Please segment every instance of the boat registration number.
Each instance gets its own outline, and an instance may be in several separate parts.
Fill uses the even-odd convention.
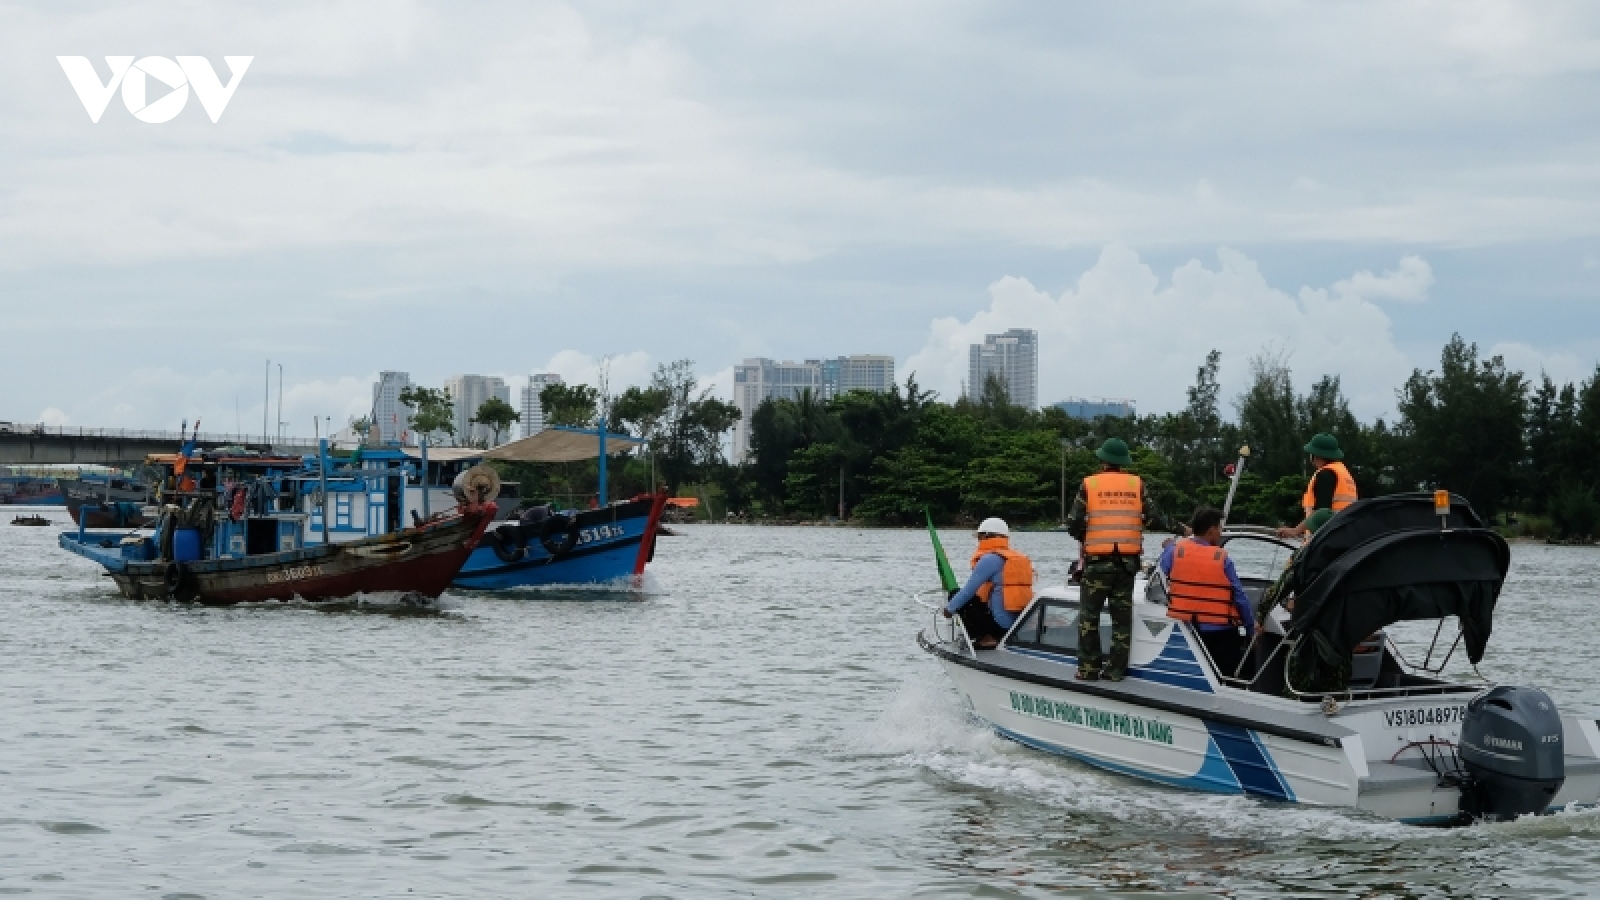
[[[580,530],[578,544],[580,545],[613,538],[623,537],[625,533],[623,527],[610,525],[604,525]]]
[[[266,577],[267,583],[278,583],[320,576],[324,573],[321,566],[312,565],[310,566],[292,567],[277,571],[267,572]]]
[[[1402,728],[1427,725],[1444,725],[1461,724],[1467,708],[1463,705],[1454,705],[1384,711],[1384,719],[1387,726],[1393,728]]]

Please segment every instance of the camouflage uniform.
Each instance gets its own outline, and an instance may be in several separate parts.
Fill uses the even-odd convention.
[[[1112,622],[1112,636],[1109,660],[1105,664],[1103,676],[1109,680],[1120,680],[1125,676],[1131,645],[1133,592],[1134,579],[1140,567],[1140,557],[1115,554],[1086,556],[1081,580],[1078,652],[1078,674],[1083,677],[1095,677],[1101,675],[1102,657],[1099,634],[1101,609],[1108,609]],[[1087,525],[1087,500],[1085,487],[1081,484],[1068,517],[1067,531],[1082,544]],[[1144,529],[1152,531],[1163,530],[1181,534],[1182,529],[1173,527],[1167,518],[1153,503],[1148,493],[1141,490]]]

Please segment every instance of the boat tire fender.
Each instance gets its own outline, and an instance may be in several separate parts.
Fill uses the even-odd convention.
[[[494,553],[502,562],[509,563],[519,562],[526,556],[527,546],[520,527],[514,524],[507,524],[499,527],[495,530],[493,539],[489,542]]]
[[[577,544],[580,530],[577,516],[555,515],[541,522],[539,537],[540,543],[553,559],[558,559],[567,555]]]
[[[166,596],[170,598],[175,598],[183,576],[181,564],[176,562],[170,562],[164,574],[164,581],[163,585]]]

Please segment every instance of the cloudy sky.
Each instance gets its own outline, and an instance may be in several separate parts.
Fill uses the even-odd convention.
[[[1409,369],[1429,366],[1453,330],[1529,371],[1585,378],[1600,355],[1600,6],[1580,3],[1194,3],[812,2],[808,3],[322,3],[0,3],[0,369],[0,419],[165,429],[202,414],[208,429],[261,429],[263,364],[284,364],[289,431],[308,434],[312,414],[343,420],[366,410],[373,373],[392,367],[432,385],[455,373],[588,375],[609,354],[616,383],[644,378],[656,363],[686,357],[719,382],[739,358],[888,353],[948,397],[959,390],[967,343],[1011,326],[1040,329],[1042,397],[1130,395],[1148,412],[1174,408],[1208,348],[1223,351],[1225,393],[1241,390],[1249,356],[1266,348],[1288,353],[1299,382],[1340,373],[1363,415],[1385,414]],[[137,121],[118,94],[93,124],[55,57],[86,55],[108,79],[106,56],[206,56],[226,81],[225,54],[255,57],[218,124],[193,100],[165,125]]]

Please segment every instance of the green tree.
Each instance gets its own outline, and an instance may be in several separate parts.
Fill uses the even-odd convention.
[[[411,385],[404,388],[399,398],[401,403],[413,409],[410,418],[411,427],[421,435],[447,434],[453,443],[456,433],[454,422],[454,406],[447,391]]]
[[[671,399],[665,390],[654,387],[629,387],[611,403],[608,426],[611,430],[630,434],[648,440],[654,436],[659,424],[668,411]]]
[[[1302,448],[1306,439],[1302,434],[1290,369],[1282,352],[1264,351],[1250,360],[1251,385],[1236,401],[1242,440],[1251,447],[1250,468],[1265,479],[1273,480],[1288,474],[1303,473]]]
[[[1059,513],[1062,451],[1058,438],[1048,431],[1033,429],[987,433],[982,454],[967,464],[961,484],[961,509],[966,518],[980,518],[995,515],[1021,522],[1044,521]],[[1076,450],[1071,454],[1069,478],[1078,481],[1098,467],[1088,451]]]
[[[665,400],[650,447],[669,492],[674,490],[721,460],[722,439],[740,418],[738,407],[715,398],[709,386],[700,390],[691,359],[660,365],[653,376],[649,389]]]
[[[858,514],[871,520],[908,524],[920,521],[926,506],[937,521],[950,522],[961,518],[968,475],[968,463],[982,450],[984,428],[977,419],[947,404],[932,404],[921,411],[913,437],[902,447],[885,453],[874,460],[868,482],[871,492],[856,509]]]
[[[588,428],[594,427],[598,417],[599,393],[595,387],[582,384],[570,385],[562,383],[555,383],[544,386],[540,394],[541,408],[546,426]]]
[[[1443,350],[1438,372],[1415,370],[1398,394],[1399,427],[1404,441],[1406,481],[1417,487],[1446,488],[1465,495],[1481,512],[1492,515],[1510,502],[1516,487],[1516,474],[1525,456],[1525,421],[1528,410],[1527,384],[1522,374],[1508,370],[1499,355],[1480,361],[1476,344],[1468,344],[1456,333]]]
[[[490,446],[499,446],[501,433],[508,431],[512,424],[520,420],[520,414],[507,402],[496,396],[491,396],[482,403],[473,416],[469,419],[469,423],[485,425],[491,429],[492,435]]]

